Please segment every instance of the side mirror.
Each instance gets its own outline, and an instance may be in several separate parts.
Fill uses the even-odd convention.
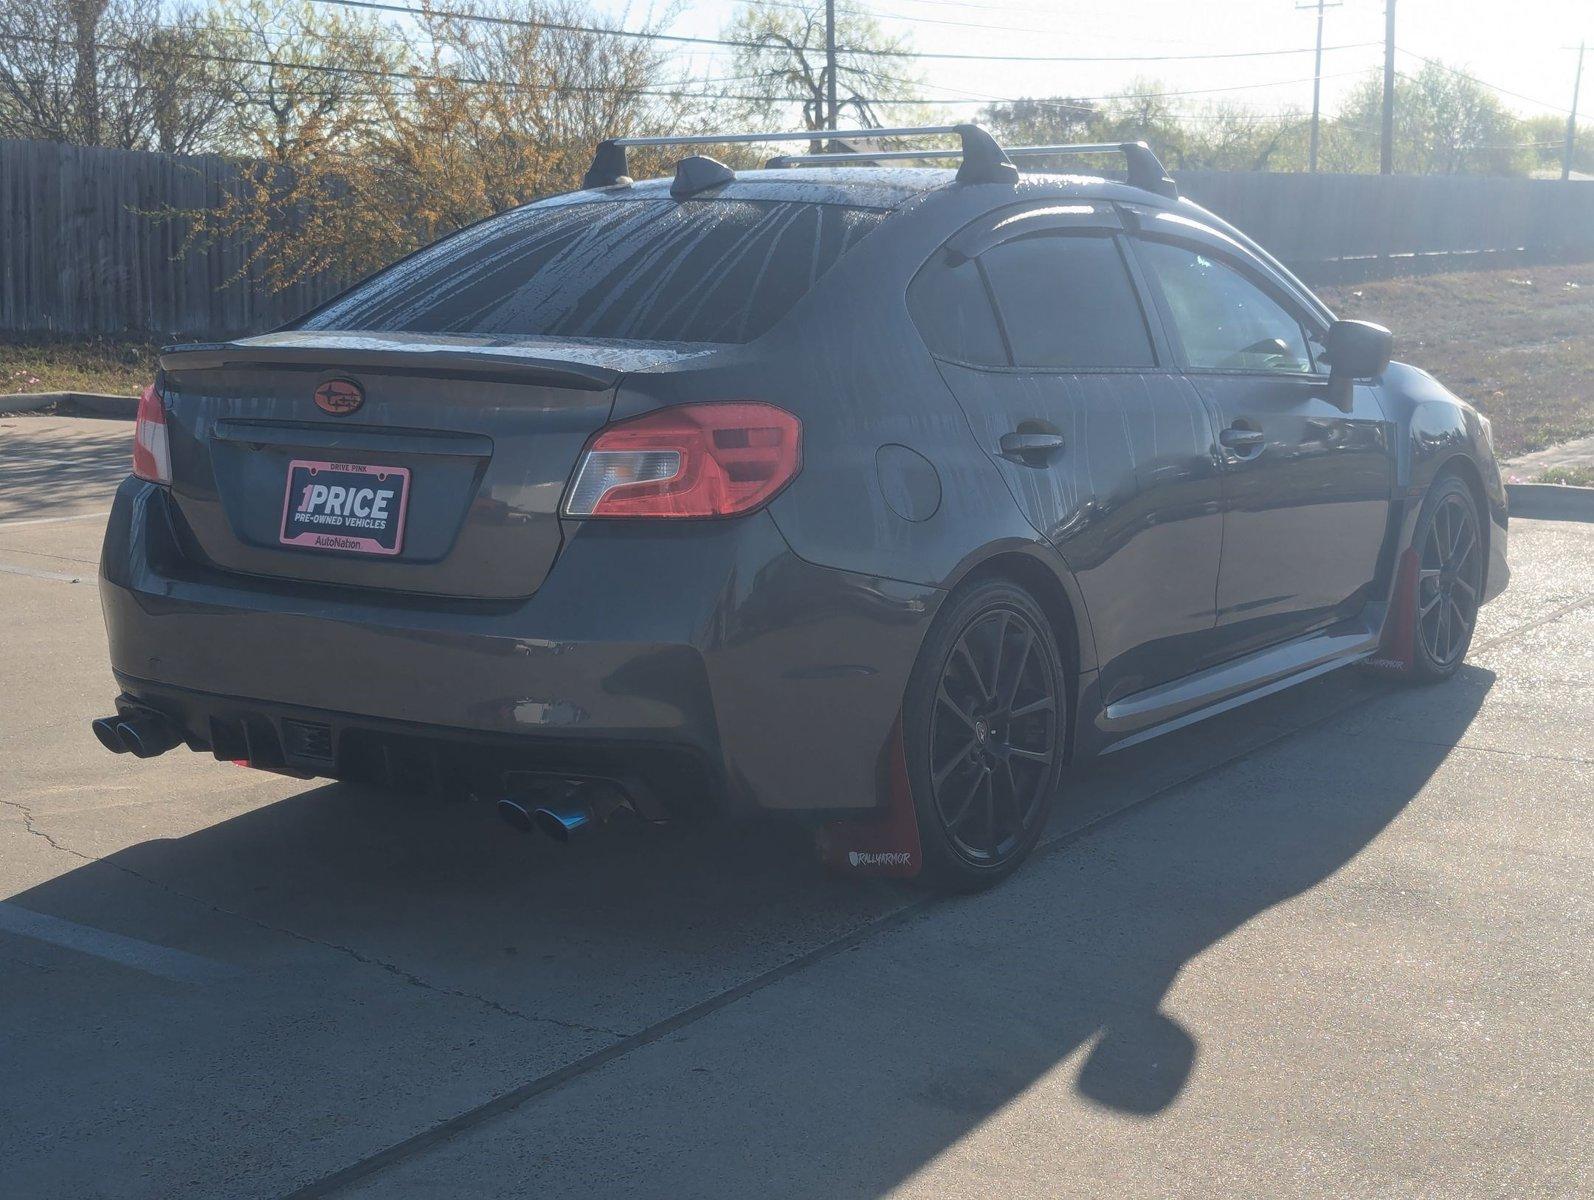
[[[1353,320],[1337,320],[1329,327],[1323,359],[1329,364],[1332,376],[1349,380],[1366,379],[1380,375],[1390,363],[1393,351],[1393,336],[1387,328],[1368,322]]]

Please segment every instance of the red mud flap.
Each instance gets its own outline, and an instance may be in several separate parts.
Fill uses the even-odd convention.
[[[1400,676],[1408,675],[1414,666],[1419,562],[1417,550],[1409,546],[1400,556],[1395,585],[1379,648],[1374,656],[1363,663],[1364,667],[1389,675]]]
[[[884,812],[866,817],[833,821],[821,826],[817,839],[820,855],[828,870],[834,874],[848,876],[910,878],[917,876],[922,868],[922,851],[915,808],[911,794],[906,765],[904,741],[899,719],[891,738],[887,804]]]

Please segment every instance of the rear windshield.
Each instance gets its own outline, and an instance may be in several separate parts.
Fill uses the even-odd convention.
[[[393,331],[483,335],[545,335],[700,342],[744,342],[765,333],[853,246],[887,215],[879,210],[800,202],[643,200],[534,206],[513,210],[460,232],[382,271],[299,323],[302,329]]]

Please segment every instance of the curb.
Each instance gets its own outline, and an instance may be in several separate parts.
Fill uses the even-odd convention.
[[[1548,519],[1594,521],[1594,487],[1586,487],[1556,484],[1511,483],[1506,485],[1510,516],[1534,519]]]
[[[132,420],[136,415],[138,398],[130,396],[66,391],[58,392],[22,394],[0,394],[0,413],[14,414],[35,412],[64,405],[76,415],[87,415]]]

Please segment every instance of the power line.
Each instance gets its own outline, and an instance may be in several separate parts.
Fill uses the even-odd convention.
[[[574,92],[582,94],[629,95],[677,99],[760,102],[766,101],[798,103],[809,97],[789,96],[711,94],[643,88],[632,88],[617,84],[607,86],[562,84],[558,88],[464,75],[443,75],[355,66],[307,63],[297,61],[204,53],[165,45],[160,52],[166,56],[223,64],[371,78],[402,80],[414,83],[442,83],[501,88],[511,91]],[[77,43],[61,39],[16,35],[11,41],[63,48],[76,48]],[[125,52],[139,48],[124,44],[95,42],[96,51]],[[305,96],[332,98],[350,93],[300,92]],[[366,98],[376,98],[378,93],[366,93]]]
[[[1019,100],[1047,107],[1085,111],[1088,106],[1083,102],[1105,102],[1117,100],[1161,99],[1197,95],[1206,95],[1261,88],[1285,87],[1310,82],[1313,76],[1302,79],[1231,85],[1209,88],[1175,90],[1154,92],[1136,92],[1072,97],[1067,100],[1004,97],[936,84],[927,85],[941,90],[956,92],[970,100],[938,98],[914,101],[871,101],[875,103],[910,103],[955,104],[983,102],[1015,103]],[[1324,80],[1364,74],[1360,69],[1324,75]]]
[[[314,0],[321,4],[403,14],[411,17],[472,22],[551,31],[611,36],[620,38],[745,49],[770,49],[765,42],[611,28],[438,9],[430,12],[380,0]],[[1019,55],[936,52],[858,47],[837,47],[838,53],[861,57],[950,61],[1075,63],[1203,61],[1239,59],[1313,53],[1314,47],[1274,50],[1238,51],[1177,55]],[[1325,47],[1325,51],[1362,48],[1377,44],[1368,42]]]
[[[1465,79],[1501,94],[1562,113],[1570,112],[1567,108],[1503,88],[1469,73],[1450,66],[1439,60],[1428,57],[1402,47],[1396,46],[1399,51],[1422,62],[1439,68],[1449,73]]]

